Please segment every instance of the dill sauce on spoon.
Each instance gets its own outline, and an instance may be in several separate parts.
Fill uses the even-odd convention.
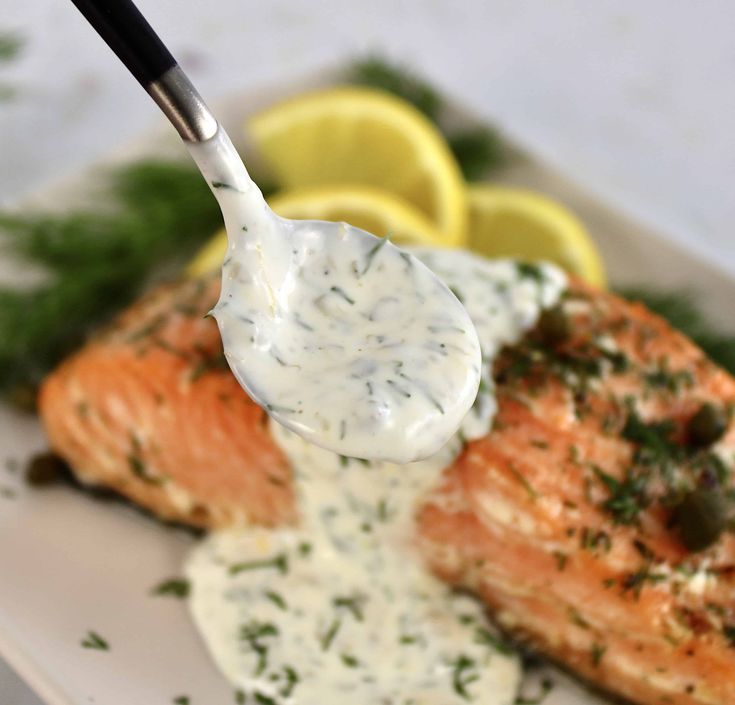
[[[495,409],[490,371],[493,358],[502,345],[515,343],[537,320],[541,310],[554,304],[565,286],[565,276],[554,267],[518,265],[511,261],[488,261],[466,252],[422,248],[411,250],[448,283],[465,304],[478,331],[486,373],[477,401],[463,422],[460,432],[432,458],[403,466],[349,459],[315,446],[277,424],[270,424],[272,436],[290,460],[300,515],[298,527],[270,529],[256,527],[216,532],[192,550],[185,569],[191,586],[190,608],[195,622],[220,670],[249,703],[260,705],[345,705],[459,705],[470,702],[486,705],[512,705],[520,682],[519,659],[505,648],[485,620],[483,607],[470,596],[455,593],[426,570],[414,544],[414,515],[417,504],[463,447],[460,434],[469,440],[487,434]]]
[[[480,376],[480,347],[470,316],[447,287],[420,261],[386,241],[343,223],[285,220],[271,212],[222,128],[211,140],[186,145],[221,205],[229,240],[223,267],[221,296],[212,313],[218,322],[228,363],[242,386],[275,420],[312,442],[345,456],[407,463],[438,452],[456,430],[476,397]]]

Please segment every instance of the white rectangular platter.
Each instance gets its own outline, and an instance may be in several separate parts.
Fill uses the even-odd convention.
[[[20,465],[34,451],[44,448],[43,434],[36,419],[0,407],[0,654],[49,705],[116,705],[172,703],[177,696],[188,695],[192,704],[223,705],[234,702],[232,691],[211,664],[191,624],[183,601],[151,596],[152,586],[179,573],[182,558],[194,539],[184,532],[166,528],[121,505],[96,502],[66,487],[39,491],[24,487]],[[613,283],[689,289],[698,294],[704,310],[725,330],[735,330],[735,281],[591,196],[580,186],[528,154],[492,177],[494,181],[537,189],[559,199],[577,212],[598,242]],[[294,84],[228,100],[217,110],[233,137],[239,136],[245,115],[277,99],[307,88],[332,82],[328,74]],[[115,153],[99,167],[151,154],[185,154],[168,128],[162,128]],[[558,684],[544,702],[548,705],[577,705],[603,702],[561,674],[553,674]],[[74,196],[90,174],[85,172],[33,198],[39,204],[57,203],[59,194]],[[110,651],[83,649],[80,644],[91,629],[109,641]],[[472,119],[457,108],[458,120]]]

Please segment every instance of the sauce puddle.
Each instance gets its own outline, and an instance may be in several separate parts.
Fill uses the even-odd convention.
[[[454,592],[425,569],[414,542],[414,515],[418,503],[462,449],[462,442],[487,434],[496,408],[490,371],[492,360],[502,346],[516,342],[536,322],[541,310],[554,304],[565,287],[565,276],[554,267],[521,265],[508,261],[489,261],[465,252],[419,248],[412,250],[450,286],[466,306],[480,337],[485,373],[478,397],[457,435],[430,459],[404,466],[350,459],[312,445],[277,424],[271,424],[272,435],[291,462],[300,513],[299,527],[275,529],[253,528],[216,532],[194,549],[185,568],[191,584],[190,606],[194,620],[221,672],[249,701],[263,705],[339,705],[350,701],[364,705],[451,705],[476,701],[493,705],[513,704],[521,676],[518,657],[506,650],[486,620],[482,605],[470,596]]]

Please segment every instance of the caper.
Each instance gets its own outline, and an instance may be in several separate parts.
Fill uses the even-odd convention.
[[[727,416],[722,408],[708,402],[703,404],[690,420],[687,427],[689,443],[693,446],[698,447],[704,447],[712,444],[721,438],[727,429],[728,421]]]
[[[719,537],[726,527],[728,522],[728,503],[722,492],[715,490],[698,488],[686,494],[682,500],[674,509],[674,516],[679,528],[681,540],[685,547],[691,551],[701,551],[713,544]]]
[[[540,317],[537,328],[543,340],[548,343],[555,344],[561,343],[569,338],[571,334],[571,324],[569,318],[563,310],[561,306],[555,306],[544,311]]]
[[[68,465],[59,457],[51,452],[46,452],[34,456],[29,462],[26,469],[25,476],[26,481],[29,485],[38,487],[54,484],[69,472]]]

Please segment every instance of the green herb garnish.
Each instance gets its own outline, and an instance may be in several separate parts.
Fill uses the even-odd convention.
[[[601,662],[606,650],[605,646],[593,642],[591,649],[590,656],[593,666],[597,667]]]
[[[333,605],[337,608],[343,608],[349,611],[356,620],[361,622],[364,618],[363,607],[366,598],[362,595],[354,595],[352,596],[338,596],[333,599]]]
[[[711,324],[696,305],[696,298],[690,291],[667,292],[643,288],[623,288],[619,293],[626,298],[642,302],[651,310],[664,318],[674,327],[689,337],[715,362],[731,373],[735,375],[735,335],[724,333]]]
[[[637,599],[646,583],[655,584],[665,581],[667,577],[664,573],[653,573],[647,565],[635,571],[628,574],[622,579],[621,584],[623,593],[632,592]]]
[[[0,212],[0,242],[9,254],[43,268],[49,275],[44,282],[30,289],[0,288],[0,391],[14,398],[23,390],[35,387],[49,370],[66,355],[83,342],[88,333],[136,298],[150,278],[165,265],[169,267],[177,261],[183,265],[199,245],[209,237],[221,221],[216,202],[198,173],[192,166],[160,161],[144,161],[119,168],[111,174],[106,202],[93,210],[79,210],[63,214],[18,215]]]
[[[461,131],[454,131],[444,124],[443,115],[443,101],[438,91],[408,68],[374,56],[355,61],[347,71],[346,77],[348,82],[363,85],[385,91],[405,100],[413,105],[437,125],[444,134],[451,149],[466,179],[475,180],[487,174],[490,170],[503,166],[508,162],[511,152],[498,132],[489,126],[479,126]]]
[[[255,702],[259,705],[278,705],[277,701],[273,698],[257,690],[254,694]]]
[[[514,705],[539,705],[543,702],[554,687],[554,683],[550,678],[545,678],[541,680],[539,695],[528,697],[529,696],[519,695],[514,702]]]
[[[360,665],[358,659],[351,655],[343,653],[339,655],[344,665],[350,668],[356,668]]]
[[[609,552],[612,546],[612,542],[608,533],[602,530],[596,531],[585,526],[580,533],[580,544],[583,549],[593,552],[599,550],[604,553]]]
[[[477,127],[452,134],[448,138],[449,145],[467,181],[477,181],[486,175],[489,170],[503,166],[509,159],[509,149],[497,131],[487,127]]]
[[[240,626],[240,640],[249,647],[252,652],[256,654],[258,660],[253,675],[258,676],[264,672],[267,666],[269,647],[267,641],[269,638],[279,636],[279,630],[272,622],[261,622],[257,620],[252,620],[248,623]]]
[[[627,525],[636,523],[640,514],[650,503],[650,498],[647,493],[648,477],[642,474],[636,474],[632,469],[628,469],[623,480],[618,479],[596,467],[595,472],[598,478],[606,487],[611,495],[601,505],[613,518],[615,523]]]
[[[264,596],[280,609],[286,611],[288,608],[286,601],[281,594],[275,591],[271,590],[267,590],[264,594]]]
[[[149,473],[147,467],[141,458],[135,454],[128,455],[128,461],[131,472],[137,477],[147,483],[150,484],[158,485],[162,483],[161,479]]]
[[[508,468],[513,475],[524,488],[531,498],[533,500],[537,500],[540,496],[539,492],[532,486],[528,480],[517,468],[513,462],[508,462]]]
[[[453,664],[452,679],[453,690],[461,697],[467,700],[472,699],[467,687],[480,678],[478,671],[476,662],[471,658],[462,653]]]
[[[544,281],[544,276],[542,268],[537,264],[529,262],[516,262],[515,264],[517,273],[519,277],[533,280],[540,283]]]
[[[332,622],[332,623],[327,631],[321,639],[321,649],[324,651],[328,651],[336,636],[341,626],[341,620],[337,619]]]
[[[152,589],[151,594],[155,596],[170,596],[183,599],[188,597],[190,593],[190,584],[188,580],[183,578],[174,578],[163,581]]]
[[[239,563],[229,567],[228,572],[232,577],[242,572],[263,569],[275,569],[282,574],[288,573],[288,557],[285,553],[281,553],[271,558]]]
[[[371,56],[354,62],[347,72],[347,81],[386,91],[407,101],[427,116],[430,120],[435,121],[439,118],[442,102],[441,98],[434,88],[416,75],[408,68],[392,63],[376,56]]]
[[[8,62],[18,57],[22,50],[25,42],[22,36],[16,32],[2,31],[0,34],[0,62]]]
[[[589,623],[584,618],[579,611],[572,607],[569,607],[568,612],[569,620],[574,624],[579,627],[583,629],[588,630],[590,627]]]
[[[658,367],[651,371],[645,372],[643,376],[646,384],[649,388],[665,390],[675,395],[684,387],[691,387],[694,382],[693,376],[689,370],[683,370],[673,371],[668,368],[667,361],[664,359]]]
[[[475,643],[481,644],[492,648],[500,653],[508,655],[513,653],[513,648],[501,637],[495,634],[488,629],[483,627],[478,627],[475,632]]]
[[[108,642],[95,631],[90,630],[85,638],[81,641],[81,645],[83,648],[104,651],[109,651],[110,649]]]

